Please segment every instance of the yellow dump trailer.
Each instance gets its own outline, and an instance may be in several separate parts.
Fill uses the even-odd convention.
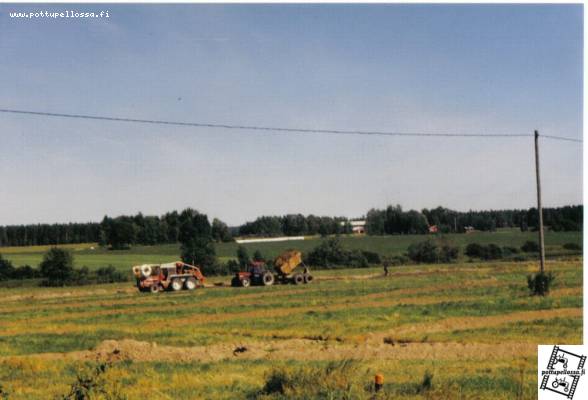
[[[275,273],[268,269],[269,266],[263,261],[251,262],[246,271],[237,272],[231,282],[232,286],[239,287],[247,287],[251,285],[257,285],[270,286],[276,283],[286,284],[290,283],[298,285],[310,283],[313,279],[309,269],[303,262],[301,252],[296,250],[288,250],[276,258],[273,264]]]
[[[302,252],[295,250],[290,250],[283,253],[275,259],[274,264],[275,269],[278,274],[287,275],[291,274],[298,266],[302,264]]]
[[[276,281],[283,283],[291,283],[295,284],[310,283],[313,279],[309,269],[303,262],[301,252],[296,250],[288,250],[277,257],[274,261],[274,266],[276,274]]]

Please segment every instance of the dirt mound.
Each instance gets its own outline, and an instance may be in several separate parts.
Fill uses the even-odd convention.
[[[102,342],[93,350],[83,352],[69,353],[73,358],[78,359],[102,361],[120,361],[124,360],[141,361],[166,361],[171,362],[175,361],[179,362],[190,361],[218,361],[223,359],[236,358],[263,358],[265,351],[260,347],[254,345],[232,344],[225,344],[209,346],[182,347],[166,346],[157,345],[157,343],[140,341],[130,339],[118,340],[107,340]]]
[[[389,331],[370,333],[357,338],[342,339],[317,337],[313,338],[271,338],[256,341],[245,337],[229,342],[202,346],[182,347],[168,346],[150,342],[129,339],[119,340],[105,340],[92,350],[78,351],[67,353],[47,353],[13,357],[20,358],[35,358],[61,360],[74,360],[117,361],[130,360],[140,362],[162,361],[167,362],[186,362],[191,361],[212,362],[237,358],[277,360],[297,360],[388,359],[392,360],[429,358],[434,359],[453,359],[460,358],[483,359],[507,359],[516,355],[532,356],[536,350],[536,344],[527,342],[507,342],[500,345],[480,343],[432,342],[422,340],[415,341],[410,339],[437,332],[487,328],[515,322],[558,317],[581,318],[582,308],[564,308],[562,309],[524,311],[501,315],[478,317],[455,317],[435,322],[403,325]],[[1,361],[8,357],[0,357]]]
[[[97,360],[106,361],[135,360],[140,361],[144,360],[157,349],[157,344],[153,343],[138,341],[129,339],[119,341],[115,340],[105,340],[98,345],[94,351],[90,352],[89,357]]]
[[[325,361],[351,359],[362,360],[380,359],[395,360],[425,359],[424,358],[449,360],[462,359],[486,360],[491,359],[508,359],[521,355],[532,356],[536,350],[536,343],[506,343],[501,345],[477,343],[435,342],[406,342],[393,344],[381,342],[367,341],[361,344],[344,342],[304,339],[269,340],[262,342],[254,342],[243,344],[221,344],[206,346],[185,347],[163,346],[154,343],[125,339],[120,341],[112,340],[103,341],[93,350],[64,353],[49,353],[15,357],[50,359],[113,362],[128,360],[138,362],[188,362],[192,361],[213,362],[231,359],[308,360]]]

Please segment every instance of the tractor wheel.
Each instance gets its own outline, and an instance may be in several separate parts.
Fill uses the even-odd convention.
[[[264,286],[269,286],[273,285],[275,278],[274,280],[274,275],[270,272],[269,271],[265,273],[264,274],[262,277],[262,281]]]
[[[178,291],[182,289],[183,285],[181,279],[177,278],[173,278],[175,279],[172,279],[170,286],[173,292],[174,291]]]
[[[312,282],[314,278],[313,277],[313,276],[309,274],[305,274],[304,277],[304,283],[306,283],[307,284]]]
[[[193,277],[189,277],[184,283],[184,288],[187,290],[192,290],[196,289],[197,285],[197,282],[195,278]]]
[[[241,281],[241,286],[247,288],[245,287],[249,287],[251,283],[249,279],[247,278],[242,278]]]
[[[298,285],[304,283],[304,276],[302,274],[298,273],[293,276],[293,280],[294,284]]]
[[[235,277],[233,277],[231,281],[231,286],[234,287],[239,287],[241,286],[241,282],[239,278]]]
[[[159,292],[159,288],[157,284],[153,284],[149,289],[151,293],[157,293]]]

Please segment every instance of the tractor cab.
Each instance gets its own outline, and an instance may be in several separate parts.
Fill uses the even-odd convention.
[[[254,261],[250,261],[246,267],[244,271],[235,272],[235,276],[232,281],[232,286],[240,286],[247,287],[251,285],[256,285],[260,276],[265,272],[265,263],[258,262]]]
[[[250,272],[252,276],[260,276],[267,271],[267,268],[265,262],[261,261],[251,261],[248,267],[248,272]]]

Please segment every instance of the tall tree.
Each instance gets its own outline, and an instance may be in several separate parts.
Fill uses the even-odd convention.
[[[12,278],[14,274],[15,269],[11,262],[8,260],[4,259],[2,255],[0,253],[0,281]]]
[[[179,235],[179,240],[181,244],[181,256],[183,261],[189,263],[198,265],[207,268],[216,264],[216,255],[211,233],[212,229],[207,216],[189,208],[182,211],[179,217],[180,222]]]
[[[51,248],[44,256],[43,260],[40,265],[40,273],[45,279],[45,284],[52,286],[58,286],[68,284],[73,278],[75,273],[74,268],[74,261],[72,253],[70,251],[60,248]]]
[[[217,242],[228,242],[233,240],[232,236],[227,225],[219,219],[215,218],[214,217],[212,225],[212,229],[211,231],[213,240]]]
[[[250,263],[250,259],[249,254],[245,246],[240,245],[237,250],[237,257],[239,264],[242,269],[246,268],[249,264]]]
[[[133,220],[133,218],[125,216],[121,216],[113,219],[105,217],[102,227],[105,233],[105,242],[115,250],[126,249],[136,242],[137,233],[138,229]]]

